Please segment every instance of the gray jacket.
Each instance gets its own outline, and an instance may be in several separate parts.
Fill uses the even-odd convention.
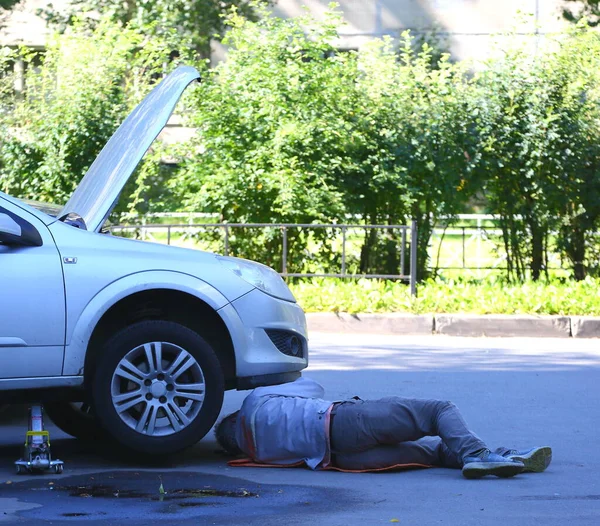
[[[293,382],[280,385],[256,388],[244,401],[237,419],[236,439],[241,450],[255,461],[271,464],[291,464],[303,461],[312,469],[316,469],[322,461],[329,458],[329,410],[334,402],[322,400],[324,393],[323,387],[315,381],[305,378],[300,378]]]

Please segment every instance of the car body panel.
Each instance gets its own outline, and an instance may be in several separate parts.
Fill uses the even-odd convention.
[[[164,270],[136,272],[113,282],[95,294],[77,315],[73,314],[74,325],[69,342],[66,347],[63,374],[68,375],[83,374],[83,370],[88,344],[94,329],[101,318],[110,308],[121,300],[135,293],[155,289],[174,290],[186,293],[203,301],[216,310],[222,306],[228,303],[227,299],[214,288],[205,282],[188,274]]]
[[[42,389],[65,388],[76,388],[82,386],[84,382],[84,376],[53,376],[49,377],[42,376],[38,377],[27,377],[10,379],[0,378],[0,391],[8,391]]]
[[[65,298],[63,278],[60,256],[53,239],[46,225],[35,216],[15,206],[0,196],[0,212],[7,212],[31,224],[39,233],[42,239],[42,246],[8,247],[0,244],[0,377],[7,378],[60,375],[62,371],[62,366],[65,332]]]
[[[180,66],[159,83],[128,116],[109,140],[93,163],[73,194],[60,213],[59,218],[73,213],[82,217],[89,231],[99,231],[116,203],[124,186],[148,149],[166,124],[183,92],[189,84],[201,78],[196,69],[188,66]]]
[[[212,306],[215,310],[232,300],[250,291],[253,287],[223,267],[212,253],[140,241],[104,234],[97,234],[72,227],[61,222],[57,222],[49,226],[58,246],[63,260],[65,288],[68,299],[67,310],[66,344],[70,345],[71,339],[76,323],[89,302],[101,291],[115,282],[134,274],[156,271],[160,271],[185,274],[194,280],[200,280],[204,277],[212,283],[210,288],[219,290],[219,298],[213,294]],[[156,288],[148,275],[145,288]],[[123,282],[111,289],[115,293],[128,282]],[[135,277],[135,283],[142,278]]]

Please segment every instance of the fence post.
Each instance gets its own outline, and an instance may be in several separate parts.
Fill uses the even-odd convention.
[[[401,257],[400,264],[400,273],[403,277],[405,274],[405,260],[406,238],[406,227],[403,227],[401,231],[401,250],[400,259]]]
[[[168,225],[167,230],[167,244],[170,245],[171,243],[171,225]]]
[[[341,272],[342,276],[345,276],[346,272],[346,227],[342,225],[342,261]]]
[[[282,273],[284,276],[287,275],[287,227],[283,225],[282,230],[283,238],[282,249],[283,253],[282,254]]]
[[[228,256],[229,248],[229,230],[228,225],[225,225],[225,247],[225,251],[224,249],[225,256]]]
[[[465,227],[462,227],[462,266],[464,270],[466,266],[466,251],[465,232]]]
[[[482,267],[481,256],[481,251],[482,229],[482,222],[480,217],[478,217],[477,220],[477,235],[476,248],[477,268],[479,272],[481,265]]]
[[[416,296],[417,269],[417,222],[413,218],[411,225],[411,248],[410,283],[410,291],[412,296]]]

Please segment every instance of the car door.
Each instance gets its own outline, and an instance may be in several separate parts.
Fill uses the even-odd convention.
[[[8,241],[0,241],[0,388],[7,388],[7,379],[16,378],[58,376],[62,374],[65,332],[65,293],[60,255],[47,226],[35,216],[0,197],[0,213],[9,216],[20,228],[39,233],[40,246],[20,246]]]

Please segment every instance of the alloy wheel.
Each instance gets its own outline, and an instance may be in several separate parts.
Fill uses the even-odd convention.
[[[139,433],[149,436],[165,436],[180,432],[190,424],[198,415],[203,405],[206,391],[205,377],[201,367],[194,357],[182,347],[168,342],[154,341],[136,347],[127,353],[119,362],[113,374],[111,382],[111,395],[113,405],[120,419],[129,427]]]

